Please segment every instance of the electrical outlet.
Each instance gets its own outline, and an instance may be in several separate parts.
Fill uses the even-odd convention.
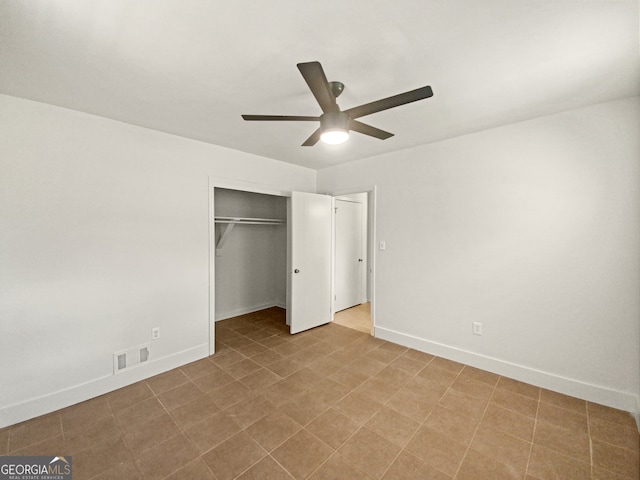
[[[160,338],[160,328],[158,327],[156,327],[152,329],[152,340],[155,340]]]
[[[478,322],[472,322],[472,333],[475,335],[481,335],[483,334],[482,323]]]

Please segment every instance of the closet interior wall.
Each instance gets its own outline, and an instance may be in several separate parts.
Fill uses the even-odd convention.
[[[287,208],[286,197],[219,188],[214,188],[214,217],[228,217],[270,219],[280,219],[284,223],[280,225],[236,224],[221,248],[216,251],[214,264],[215,272],[215,317],[216,321],[275,306],[286,308],[286,298],[287,238],[286,229]],[[215,236],[217,245],[225,230],[227,224],[215,222]]]

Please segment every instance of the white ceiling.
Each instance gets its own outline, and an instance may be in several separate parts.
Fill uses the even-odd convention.
[[[4,0],[0,1],[0,93],[45,102],[316,169],[410,147],[602,101],[640,95],[639,26],[638,1],[524,0],[271,0],[267,2],[240,0]],[[296,63],[320,60],[329,80],[339,80],[347,85],[338,103],[345,109],[426,85],[433,87],[434,97],[359,119],[396,135],[384,141],[354,133],[344,146],[299,146],[318,126],[310,122],[244,122],[240,114],[320,115],[320,109],[296,67]]]

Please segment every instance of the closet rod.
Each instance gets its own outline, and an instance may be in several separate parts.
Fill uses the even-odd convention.
[[[279,219],[254,218],[244,217],[228,217],[216,216],[214,219],[216,224],[223,224],[224,226],[222,231],[221,236],[216,245],[216,256],[221,256],[222,249],[235,225],[284,225],[287,221]]]
[[[252,224],[256,225],[260,224],[269,225],[282,225],[286,223],[286,221],[281,219],[262,218],[248,217],[226,217],[217,216],[215,219],[215,223],[226,224]]]

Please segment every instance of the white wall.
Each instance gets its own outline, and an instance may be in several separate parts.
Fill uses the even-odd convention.
[[[209,176],[303,191],[315,191],[315,171],[52,106],[0,95],[0,414],[0,427],[92,397],[208,354],[209,280]],[[151,343],[151,363],[136,370],[112,376],[112,353],[150,341],[151,327],[161,328],[161,338]]]
[[[377,239],[386,241],[386,251],[376,251],[376,335],[562,392],[632,411],[639,408],[640,378],[640,99],[636,97],[574,110],[319,171],[318,190],[332,192],[362,185],[377,185]],[[471,335],[471,321],[483,322],[484,336]]]

